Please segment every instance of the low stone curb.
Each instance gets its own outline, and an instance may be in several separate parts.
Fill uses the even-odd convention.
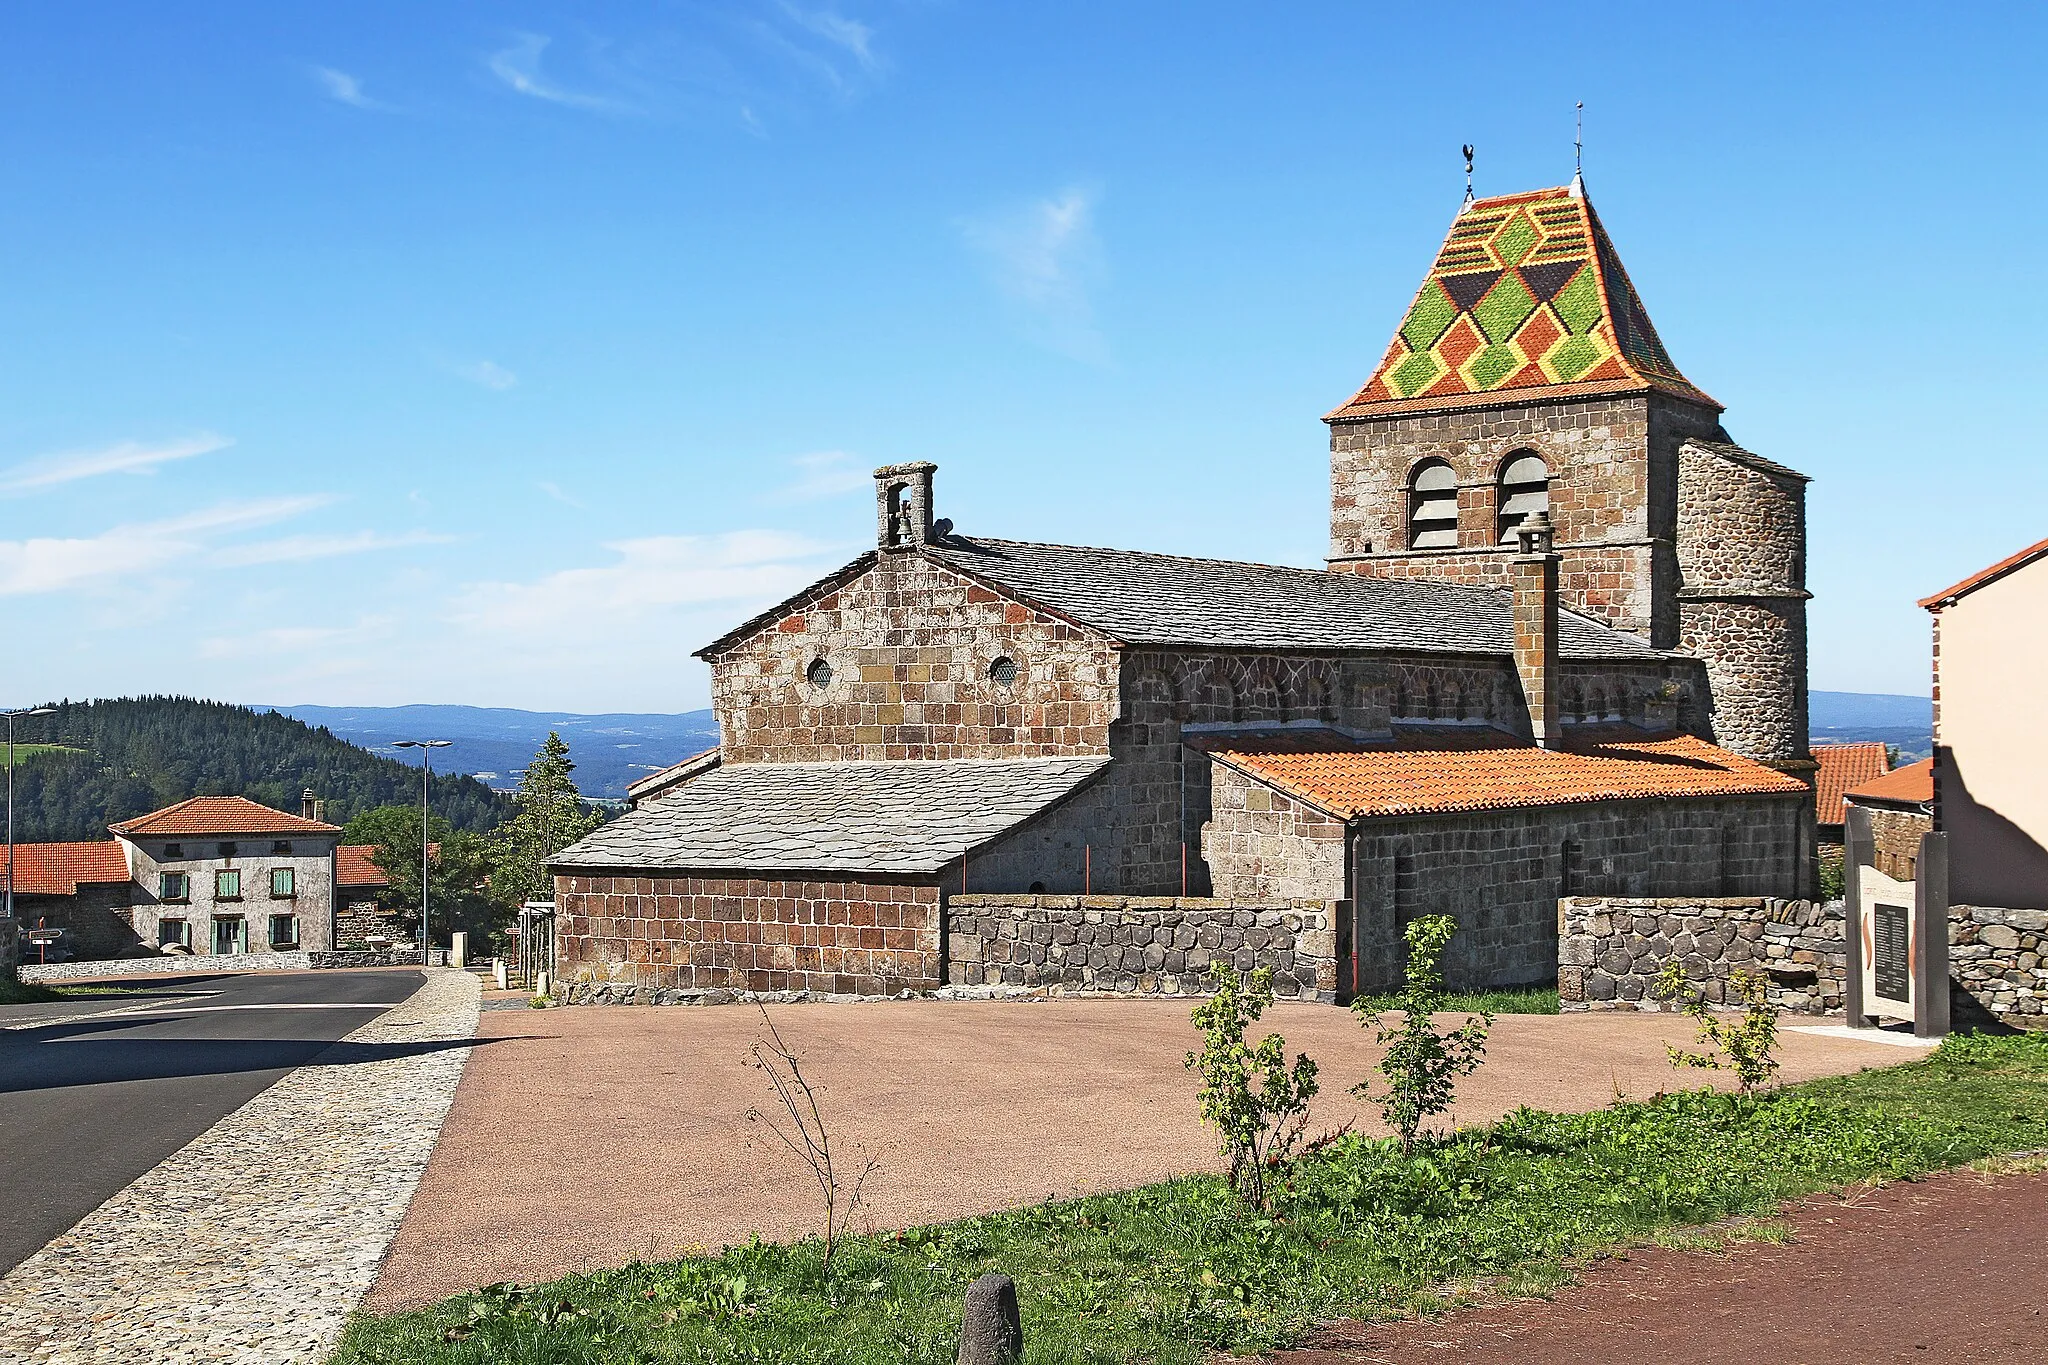
[[[297,971],[330,969],[416,967],[422,964],[419,951],[404,952],[294,951],[216,955],[166,955],[47,964],[24,964],[18,969],[21,981],[39,983],[136,976],[246,973],[260,971]]]
[[[464,970],[433,970],[416,994],[302,1066],[130,1185],[0,1280],[0,1359],[48,1365],[180,1365],[324,1361],[374,1279],[435,1144],[476,1029],[481,985]],[[384,1054],[365,1052],[437,1042],[455,1045]]]

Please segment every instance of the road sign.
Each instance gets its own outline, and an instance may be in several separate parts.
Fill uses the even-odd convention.
[[[61,939],[63,931],[56,929],[35,929],[27,932],[26,937],[31,944],[40,945],[54,944]]]

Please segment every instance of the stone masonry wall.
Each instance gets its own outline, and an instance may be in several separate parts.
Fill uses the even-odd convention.
[[[2048,912],[2032,909],[1952,906],[1950,912],[1950,965],[1952,981],[1994,1015],[2025,1023],[2041,1023],[2048,1014]]]
[[[1202,845],[1218,895],[1253,900],[1304,898],[1335,900],[1344,896],[1346,822],[1251,777],[1219,759],[1212,766],[1212,816],[1203,831]]]
[[[934,879],[809,880],[687,875],[623,876],[556,876],[557,971],[564,982],[594,976],[656,988],[719,988],[756,991],[804,990],[841,994],[883,995],[940,985],[940,891]]]
[[[1918,854],[1922,837],[1933,829],[1931,817],[1917,812],[1872,808],[1870,812],[1874,860],[1877,870],[1897,881],[1911,883],[1916,879]]]
[[[1713,411],[1661,396],[1639,395],[1342,421],[1331,424],[1331,567],[1390,577],[1417,577],[1504,586],[1514,547],[1497,545],[1496,491],[1500,471],[1516,453],[1534,451],[1551,471],[1550,511],[1561,556],[1561,592],[1566,606],[1648,635],[1663,648],[1675,641],[1676,621],[1668,600],[1674,582],[1671,543],[1678,443],[1688,437],[1711,437],[1719,428]],[[1408,485],[1414,467],[1432,457],[1449,461],[1459,480],[1459,547],[1455,550],[1410,552],[1406,539]]]
[[[1559,993],[1564,1010],[1658,1009],[1651,990],[1665,963],[1676,958],[1711,1003],[1728,1003],[1728,975],[1737,969],[1762,970],[1769,980],[1768,999],[1785,1012],[1808,1014],[1838,1012],[1845,1007],[1843,918],[1839,905],[1765,897],[1604,898],[1575,895],[1559,902]]]
[[[916,553],[884,553],[871,569],[820,591],[779,620],[730,645],[712,661],[714,707],[721,727],[724,762],[1046,757],[1107,752],[1116,706],[1116,660],[1105,636],[1007,598]],[[989,671],[1003,657],[1017,665],[1015,682],[1005,687]],[[812,676],[820,660],[831,670],[828,683]]]
[[[952,897],[947,909],[948,976],[950,984],[1049,987],[1068,991],[1147,995],[1189,996],[1207,993],[1209,964],[1223,961],[1244,975],[1261,966],[1273,969],[1275,993],[1286,998],[1334,1000],[1337,982],[1334,906],[1322,901],[1248,902],[1225,899],[969,895]]]

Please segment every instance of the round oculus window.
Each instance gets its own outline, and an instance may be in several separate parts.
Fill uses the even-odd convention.
[[[822,657],[815,660],[808,666],[805,675],[810,684],[816,688],[823,689],[829,686],[833,677],[833,670],[828,661]]]
[[[998,687],[1007,690],[1013,688],[1019,676],[1019,669],[1017,663],[1009,657],[999,657],[990,666],[988,673],[990,680]]]

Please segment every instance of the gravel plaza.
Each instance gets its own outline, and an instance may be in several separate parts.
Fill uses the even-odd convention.
[[[487,1009],[477,1031],[500,1042],[473,1050],[440,1140],[366,1307],[376,1312],[415,1306],[499,1280],[531,1282],[631,1261],[669,1258],[749,1238],[797,1238],[816,1228],[819,1207],[809,1174],[745,1113],[774,1103],[765,1079],[746,1065],[747,1049],[763,1031],[757,1007]],[[856,1226],[906,1227],[1218,1167],[1214,1138],[1201,1125],[1183,1055],[1196,1041],[1187,1001],[1062,999],[1026,1002],[897,1002],[768,1006],[816,1083],[835,1138],[878,1159]],[[1692,1042],[1691,1021],[1671,1014],[1567,1015],[1505,1015],[1497,1021],[1485,1065],[1459,1087],[1458,1123],[1486,1122],[1521,1105],[1575,1111],[1720,1078],[1712,1073],[1673,1071],[1664,1044]],[[1378,1125],[1347,1088],[1370,1073],[1380,1053],[1349,1010],[1283,1002],[1261,1023],[1319,1062],[1323,1087],[1310,1130]],[[1906,1049],[1786,1030],[1781,1047],[1786,1082],[1907,1061]]]

